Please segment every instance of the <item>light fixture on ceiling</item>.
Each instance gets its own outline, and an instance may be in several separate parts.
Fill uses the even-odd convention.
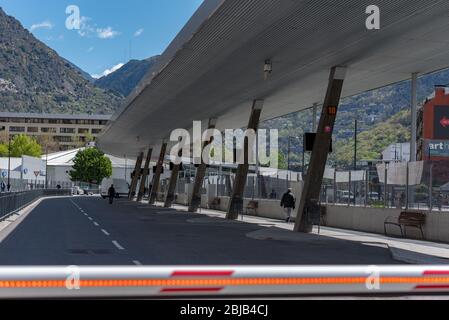
[[[272,61],[270,59],[266,59],[268,60],[265,60],[264,69],[264,80],[268,80],[269,77],[273,70]]]

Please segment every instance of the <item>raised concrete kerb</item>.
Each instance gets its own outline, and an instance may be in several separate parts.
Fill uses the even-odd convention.
[[[243,222],[232,220],[228,220],[221,218],[205,217],[203,218],[195,218],[187,220],[187,222],[191,223],[200,224],[213,224],[223,226],[229,226],[242,225],[245,223]]]
[[[283,229],[276,227],[271,227],[251,232],[245,235],[248,236],[246,237],[258,240],[270,240],[279,241],[302,242],[302,243],[309,242],[333,242],[342,241],[342,240],[335,238],[323,236],[317,234],[297,233],[289,230]]]
[[[409,264],[426,265],[449,265],[449,260],[441,257],[437,257],[433,256],[402,249],[395,247],[389,246],[390,251],[392,255],[393,259]]]

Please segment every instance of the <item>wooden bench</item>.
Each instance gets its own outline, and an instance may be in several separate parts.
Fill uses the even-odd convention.
[[[256,216],[257,216],[258,203],[259,202],[251,200],[253,201],[249,201],[249,202],[246,207],[246,213],[249,214],[249,211],[253,211]]]
[[[423,239],[425,238],[423,228],[425,224],[426,220],[426,214],[419,212],[402,212],[398,218],[392,217],[387,218],[384,224],[384,231],[387,236],[387,225],[393,225],[399,227],[401,231],[401,236],[405,238],[407,237],[407,227],[411,227],[419,229],[421,233]]]

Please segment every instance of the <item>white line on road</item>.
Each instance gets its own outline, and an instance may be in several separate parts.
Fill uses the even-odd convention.
[[[100,230],[107,236],[110,236],[110,234],[104,229]]]
[[[113,244],[120,250],[125,250],[125,248],[120,245],[117,241],[112,241]]]
[[[87,218],[91,221],[93,221],[93,218],[89,217]]]
[[[133,263],[138,266],[142,266],[143,264],[137,260],[134,260]]]
[[[92,223],[97,227],[100,225],[96,222]]]

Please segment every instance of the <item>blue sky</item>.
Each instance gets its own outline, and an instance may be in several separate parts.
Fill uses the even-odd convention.
[[[142,59],[162,53],[164,50],[201,4],[203,0],[74,0],[70,1],[60,0],[0,0],[0,5],[6,13],[16,18],[39,39],[55,50],[62,56],[74,63],[92,75],[103,75],[105,71],[127,62],[130,58],[137,59]],[[70,4],[78,7],[80,11],[81,21],[79,30],[67,30],[66,21],[69,16],[65,11]]]

